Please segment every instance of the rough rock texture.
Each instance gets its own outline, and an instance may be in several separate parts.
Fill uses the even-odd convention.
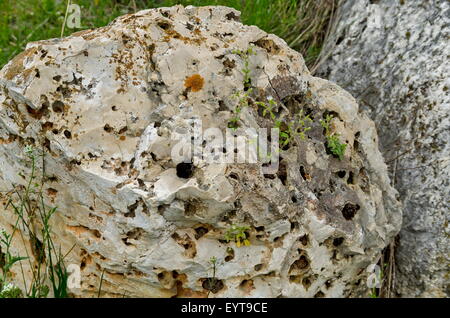
[[[375,126],[367,117],[358,113],[358,105],[350,94],[330,82],[311,76],[299,54],[289,48],[284,41],[253,26],[244,26],[239,21],[240,12],[224,7],[190,7],[174,6],[120,17],[107,27],[77,33],[67,38],[32,43],[1,71],[0,116],[0,188],[5,190],[25,182],[18,172],[30,170],[22,161],[24,144],[45,145],[47,153],[45,161],[48,178],[48,205],[59,207],[52,224],[55,238],[65,252],[75,245],[66,262],[82,265],[82,287],[73,294],[85,296],[97,292],[101,272],[105,270],[103,290],[106,296],[189,297],[279,297],[361,296],[366,292],[367,266],[376,262],[380,251],[400,231],[401,213],[395,191],[390,185],[386,166],[378,149]],[[194,165],[182,164],[171,157],[171,149],[191,130],[194,119],[201,119],[203,128],[216,127],[225,131],[237,103],[232,94],[244,90],[243,77],[244,60],[235,50],[246,51],[252,43],[256,54],[250,56],[252,102],[241,112],[241,127],[272,127],[274,122],[258,113],[254,100],[266,101],[270,96],[280,103],[278,116],[303,109],[315,119],[307,139],[294,141],[282,151],[279,169],[275,174],[264,174],[262,163],[212,164],[198,157]],[[334,114],[331,128],[348,145],[342,162],[326,151],[324,133],[319,121],[326,112]],[[232,224],[247,226],[251,246],[238,247],[223,238]],[[14,220],[9,210],[4,210],[0,220],[5,227]],[[216,281],[212,280],[211,256],[217,258]],[[193,139],[197,151],[204,146],[203,139]],[[190,146],[191,138],[181,140]],[[20,252],[19,239],[14,247]]]
[[[322,66],[319,74],[337,83],[352,93],[359,102],[362,109],[375,121],[380,137],[381,149],[390,167],[391,176],[404,204],[404,216],[399,245],[396,252],[397,275],[396,280],[397,292],[403,296],[428,296],[449,297],[449,232],[450,190],[449,181],[450,99],[449,95],[450,53],[450,4],[447,0],[435,1],[349,1],[343,2],[334,34],[327,45],[326,51],[330,56]]]

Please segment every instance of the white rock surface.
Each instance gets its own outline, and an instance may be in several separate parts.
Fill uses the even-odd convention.
[[[337,83],[356,97],[362,109],[375,121],[380,137],[381,150],[390,166],[391,176],[404,204],[404,218],[396,253],[396,291],[401,297],[450,297],[449,285],[450,247],[449,234],[450,188],[449,184],[450,170],[450,150],[449,145],[450,133],[450,65],[449,61],[450,51],[450,3],[445,0],[417,1],[393,1],[345,0],[341,8],[336,29],[324,51],[329,57],[320,69],[319,75]]]
[[[55,239],[66,252],[75,244],[67,263],[81,264],[82,288],[71,292],[77,296],[97,294],[101,273],[105,270],[103,292],[105,296],[177,297],[329,297],[362,296],[366,291],[367,266],[376,262],[380,252],[400,229],[401,210],[389,181],[386,167],[377,146],[377,135],[373,122],[358,112],[358,106],[352,96],[334,84],[310,75],[300,54],[290,49],[284,41],[253,26],[244,26],[238,20],[240,12],[224,7],[174,7],[139,12],[118,18],[107,27],[80,32],[66,38],[32,43],[0,72],[0,191],[24,183],[18,172],[30,170],[23,162],[25,144],[47,146],[46,173],[52,177],[46,186],[52,189],[47,204],[59,207],[52,224]],[[286,109],[297,111],[302,108],[315,118],[306,140],[296,140],[283,153],[278,174],[264,176],[261,162],[212,164],[198,157],[191,174],[172,158],[171,150],[192,128],[192,119],[202,120],[203,129],[215,127],[224,132],[237,102],[231,94],[243,90],[243,59],[234,50],[246,50],[253,42],[255,54],[250,57],[253,99],[266,100],[270,96],[285,103],[278,112],[287,116]],[[319,122],[326,111],[335,114],[331,127],[348,145],[342,162],[326,152],[323,130]],[[272,127],[273,123],[259,114],[253,102],[242,111],[240,125],[250,127]],[[247,226],[251,246],[237,247],[235,243],[225,241],[223,237],[232,224]],[[211,292],[204,288],[212,276],[211,257],[217,257],[216,288]],[[9,230],[13,219],[10,209],[1,210],[0,223]],[[15,252],[22,254],[21,240],[15,240]],[[202,148],[203,139],[195,139],[196,151]],[[9,198],[1,192],[5,203]],[[187,178],[178,177],[184,172]]]

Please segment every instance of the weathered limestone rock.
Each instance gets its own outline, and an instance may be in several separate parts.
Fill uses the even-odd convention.
[[[139,12],[119,18],[107,27],[77,33],[67,38],[32,43],[0,72],[2,89],[0,95],[0,191],[24,183],[18,172],[30,170],[23,162],[25,145],[46,146],[45,166],[48,177],[48,205],[59,207],[52,224],[55,240],[67,251],[75,244],[75,248],[67,257],[67,263],[81,264],[82,284],[80,289],[71,291],[77,296],[86,296],[97,292],[101,274],[105,270],[102,290],[106,296],[187,297],[327,297],[362,296],[366,291],[367,266],[376,262],[380,252],[400,230],[401,212],[395,191],[390,185],[386,166],[377,146],[377,135],[373,122],[358,112],[358,105],[350,94],[330,82],[311,76],[299,54],[288,47],[284,41],[253,26],[244,26],[239,21],[240,12],[224,7],[174,7]],[[275,122],[259,110],[256,101],[266,102],[271,98],[278,102],[275,114],[289,118],[302,109],[313,118],[306,139],[295,138],[281,151],[279,169],[271,174],[266,173],[261,160],[253,163],[212,163],[198,155],[192,165],[174,157],[171,150],[180,145],[191,146],[190,132],[196,127],[192,120],[201,120],[202,129],[217,128],[225,133],[239,101],[231,95],[244,91],[245,56],[237,51],[246,51],[252,43],[254,54],[248,56],[251,81],[250,101],[240,114],[239,127],[272,128]],[[334,116],[329,129],[348,145],[341,161],[326,151],[324,131],[319,121],[326,113]],[[250,245],[240,247],[224,238],[232,224],[248,227]],[[14,219],[10,210],[3,209],[0,221],[8,230]],[[194,151],[199,152],[206,146],[202,136],[193,136]],[[210,260],[217,257],[215,281]],[[15,240],[14,249],[21,255],[20,240]],[[233,147],[223,150],[234,155]],[[250,144],[249,137],[240,144]]]
[[[404,203],[404,216],[399,245],[396,250],[397,275],[396,280],[397,291],[401,296],[418,297],[449,297],[449,228],[450,194],[449,179],[450,99],[449,95],[450,53],[450,3],[446,1],[350,1],[343,1],[339,16],[337,27],[325,50],[330,56],[322,66],[319,74],[337,83],[352,93],[358,100],[362,109],[375,121],[380,137],[382,151],[391,168],[391,175]]]

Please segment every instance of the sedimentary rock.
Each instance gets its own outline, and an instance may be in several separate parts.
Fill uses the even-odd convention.
[[[0,73],[2,89],[0,95],[0,185],[2,191],[23,185],[31,168],[23,162],[25,145],[45,150],[46,205],[58,207],[51,224],[54,238],[64,252],[73,249],[66,258],[66,264],[81,264],[82,287],[71,291],[76,296],[96,295],[102,272],[104,276],[102,291],[104,296],[183,297],[324,297],[363,296],[366,292],[367,267],[377,262],[380,252],[400,229],[401,210],[388,178],[387,169],[377,145],[377,135],[373,122],[358,112],[358,105],[350,94],[330,82],[311,76],[299,54],[288,47],[284,41],[255,27],[240,24],[238,11],[224,7],[174,7],[144,11],[121,17],[104,28],[83,31],[66,38],[30,43],[26,50],[6,65]],[[296,114],[303,122],[304,139],[291,130],[288,142],[248,162],[220,162],[210,161],[209,154],[235,154],[235,146],[228,140],[220,145],[218,153],[208,147],[212,141],[205,136],[207,128],[241,138],[239,144],[254,150],[252,137],[241,133],[244,128],[273,128],[279,120],[283,132],[289,132],[287,125]],[[341,160],[329,150],[321,122],[328,115],[333,116],[326,131],[346,145]],[[12,211],[4,206],[0,221],[8,231],[14,220]],[[14,251],[23,254],[20,240],[14,240]],[[237,233],[245,234],[246,240],[233,236],[233,225],[238,226]],[[268,139],[273,143],[279,136],[273,133]],[[190,157],[189,147],[197,155]],[[21,277],[15,267],[17,281]]]
[[[450,193],[449,180],[450,99],[448,90],[450,86],[449,43],[450,6],[448,1],[343,1],[338,20],[337,27],[324,52],[329,57],[321,67],[319,75],[337,83],[356,97],[362,109],[375,121],[380,138],[381,149],[390,167],[391,176],[404,204],[404,219],[396,254],[397,275],[395,281],[397,293],[402,296],[417,297],[449,297],[449,289],[449,202]]]

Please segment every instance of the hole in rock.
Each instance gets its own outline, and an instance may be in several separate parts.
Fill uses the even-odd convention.
[[[302,236],[299,239],[299,241],[303,244],[301,245],[306,246],[308,244],[309,240],[308,235],[306,234]]]
[[[215,294],[217,293],[224,288],[224,285],[222,281],[216,278],[208,278],[203,281],[202,286],[205,289],[210,291]]]
[[[196,228],[195,229],[196,234],[195,235],[195,239],[199,239],[209,232],[209,231],[206,227],[200,226]]]
[[[285,187],[287,184],[287,169],[286,164],[282,163],[281,163],[278,170],[277,175],[280,180]]]
[[[325,294],[321,291],[320,291],[316,293],[314,297],[315,298],[324,298],[325,296]]]
[[[113,129],[109,124],[106,124],[104,127],[104,131],[109,132],[107,133],[111,133],[113,130]]]
[[[339,238],[335,238],[333,241],[333,245],[336,247],[340,246],[343,243],[344,239],[345,238],[340,237]]]
[[[305,255],[301,255],[300,258],[293,263],[290,268],[290,272],[294,270],[303,270],[307,268],[309,264],[309,262],[306,256]]]
[[[302,280],[302,284],[307,291],[308,289],[311,285],[312,284],[310,279],[311,278],[307,277],[303,279]]]
[[[264,174],[264,177],[268,179],[271,179],[272,180],[276,178],[276,175],[270,174]]]
[[[162,29],[164,30],[168,30],[173,27],[172,26],[168,21],[161,21],[156,24]]]
[[[303,179],[303,180],[307,181],[311,181],[311,175],[308,174],[305,169],[304,166],[300,166],[300,173]]]
[[[355,215],[360,208],[361,207],[357,204],[346,203],[342,211],[342,213],[345,219],[347,220],[351,220]]]
[[[227,256],[225,257],[225,261],[228,262],[234,259],[235,253],[233,248],[229,247],[228,247],[226,251],[227,252]]]
[[[269,39],[262,38],[253,43],[262,48],[272,55],[277,54],[280,52],[280,48],[273,40]]]
[[[231,12],[225,15],[225,17],[229,20],[239,21],[237,22],[241,21],[240,20],[239,16],[238,16],[233,12]]]
[[[350,184],[355,184],[354,176],[353,172],[349,172],[349,176],[347,180],[347,183]]]
[[[246,279],[242,281],[239,286],[240,289],[248,293],[250,293],[254,288],[253,280],[249,279],[249,280]]]
[[[64,103],[60,101],[55,101],[54,103],[53,101],[52,108],[54,112],[63,112],[64,110]]]
[[[299,223],[297,222],[292,222],[291,225],[291,231],[292,231],[299,228]]]
[[[176,172],[178,177],[181,178],[188,179],[192,177],[194,170],[195,166],[191,163],[186,163],[182,162],[184,163],[179,163],[176,167]]]
[[[339,171],[338,170],[337,175],[339,178],[344,178],[346,175],[346,171]]]
[[[359,151],[359,142],[358,140],[360,136],[360,132],[357,132],[354,137],[354,142],[353,147],[355,151]]]
[[[134,217],[136,216],[135,212],[138,206],[139,202],[140,201],[136,201],[135,203],[127,207],[128,211],[128,212],[124,214],[126,218],[127,217]]]

